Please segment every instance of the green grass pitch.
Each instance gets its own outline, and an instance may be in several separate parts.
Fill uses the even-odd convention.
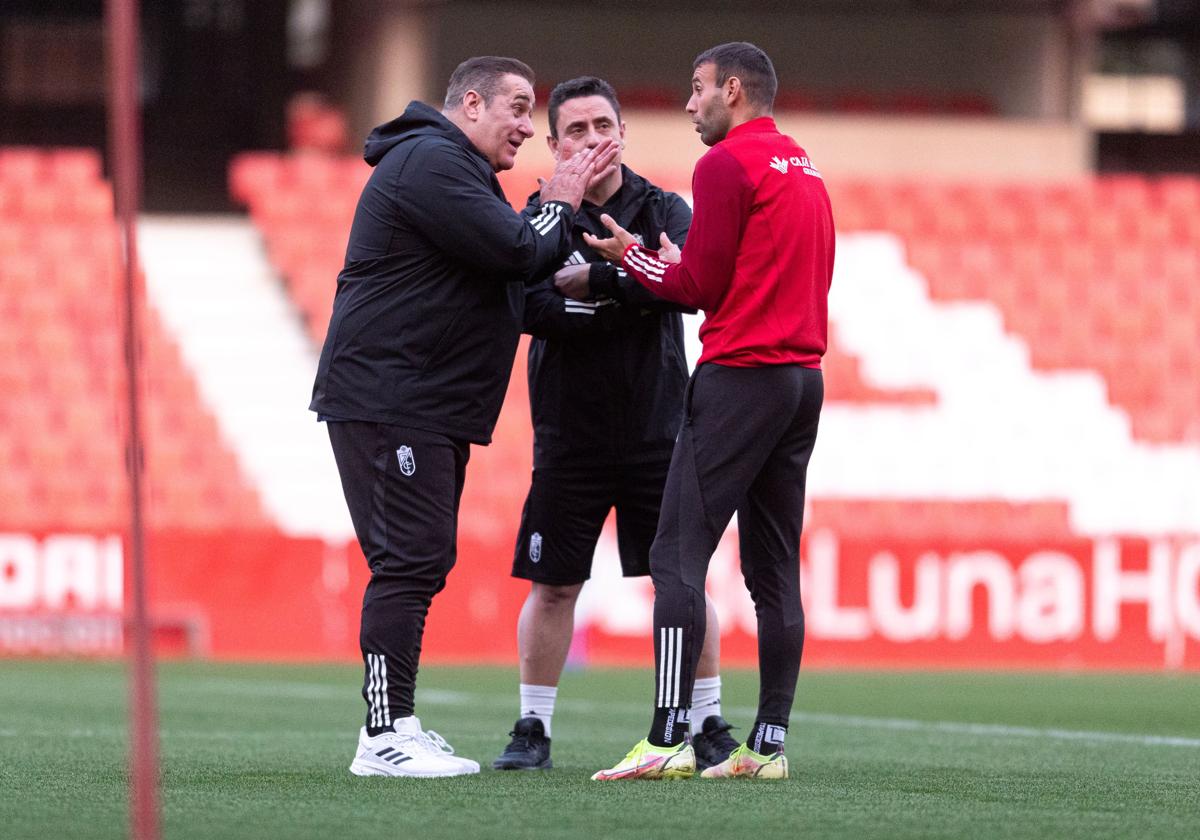
[[[359,779],[347,772],[364,706],[358,695],[359,669],[345,665],[301,666],[181,662],[160,667],[164,837],[177,838],[603,838],[1010,838],[1200,837],[1200,680],[1198,676],[803,672],[788,744],[793,778],[780,782],[708,781],[593,783],[589,774],[618,760],[648,726],[652,679],[648,671],[574,671],[563,677],[554,727],[554,771],[530,773],[484,771],[480,776],[437,780]],[[116,838],[126,834],[124,671],[119,663],[0,661],[0,838]],[[421,675],[417,714],[485,768],[504,745],[516,711],[515,669],[429,667]],[[752,672],[725,673],[725,715],[744,729],[751,721],[758,682]]]

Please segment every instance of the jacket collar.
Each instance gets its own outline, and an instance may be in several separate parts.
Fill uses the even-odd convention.
[[[647,181],[623,164],[622,169],[622,185],[604,205],[598,207],[585,200],[581,213],[577,216],[576,224],[599,236],[606,237],[610,234],[599,222],[599,215],[604,212],[613,217],[618,224],[627,228],[634,222],[643,207],[650,185]]]
[[[743,134],[760,133],[778,133],[778,129],[773,117],[768,115],[753,119],[739,125],[729,131],[725,139],[729,139]]]

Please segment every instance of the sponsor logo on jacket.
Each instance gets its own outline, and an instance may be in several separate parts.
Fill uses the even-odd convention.
[[[819,178],[822,178],[821,174],[815,168],[807,156],[793,156],[789,158],[783,158],[775,155],[767,165],[785,175],[789,172],[789,167],[794,167],[799,169],[806,174]]]

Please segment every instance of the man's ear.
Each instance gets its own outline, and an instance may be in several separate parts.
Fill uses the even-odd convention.
[[[724,88],[724,96],[726,105],[730,106],[734,105],[742,91],[742,87],[740,79],[735,76],[730,76],[726,81]]]
[[[470,120],[476,120],[486,106],[482,96],[476,90],[469,90],[463,95],[462,107],[464,113]]]
[[[557,160],[558,156],[559,141],[551,135],[547,133],[546,139],[549,150],[553,157]]]

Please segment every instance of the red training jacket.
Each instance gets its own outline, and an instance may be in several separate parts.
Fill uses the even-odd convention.
[[[835,237],[830,201],[822,179],[803,149],[791,138],[779,132],[772,117],[760,117],[736,127],[697,162],[693,178],[694,216],[680,264],[670,264],[657,259],[657,252],[632,244],[622,257],[625,270],[661,298],[703,310],[706,317],[699,333],[704,348],[699,361],[741,367],[792,364],[818,369],[827,345],[827,297],[834,265]]]

